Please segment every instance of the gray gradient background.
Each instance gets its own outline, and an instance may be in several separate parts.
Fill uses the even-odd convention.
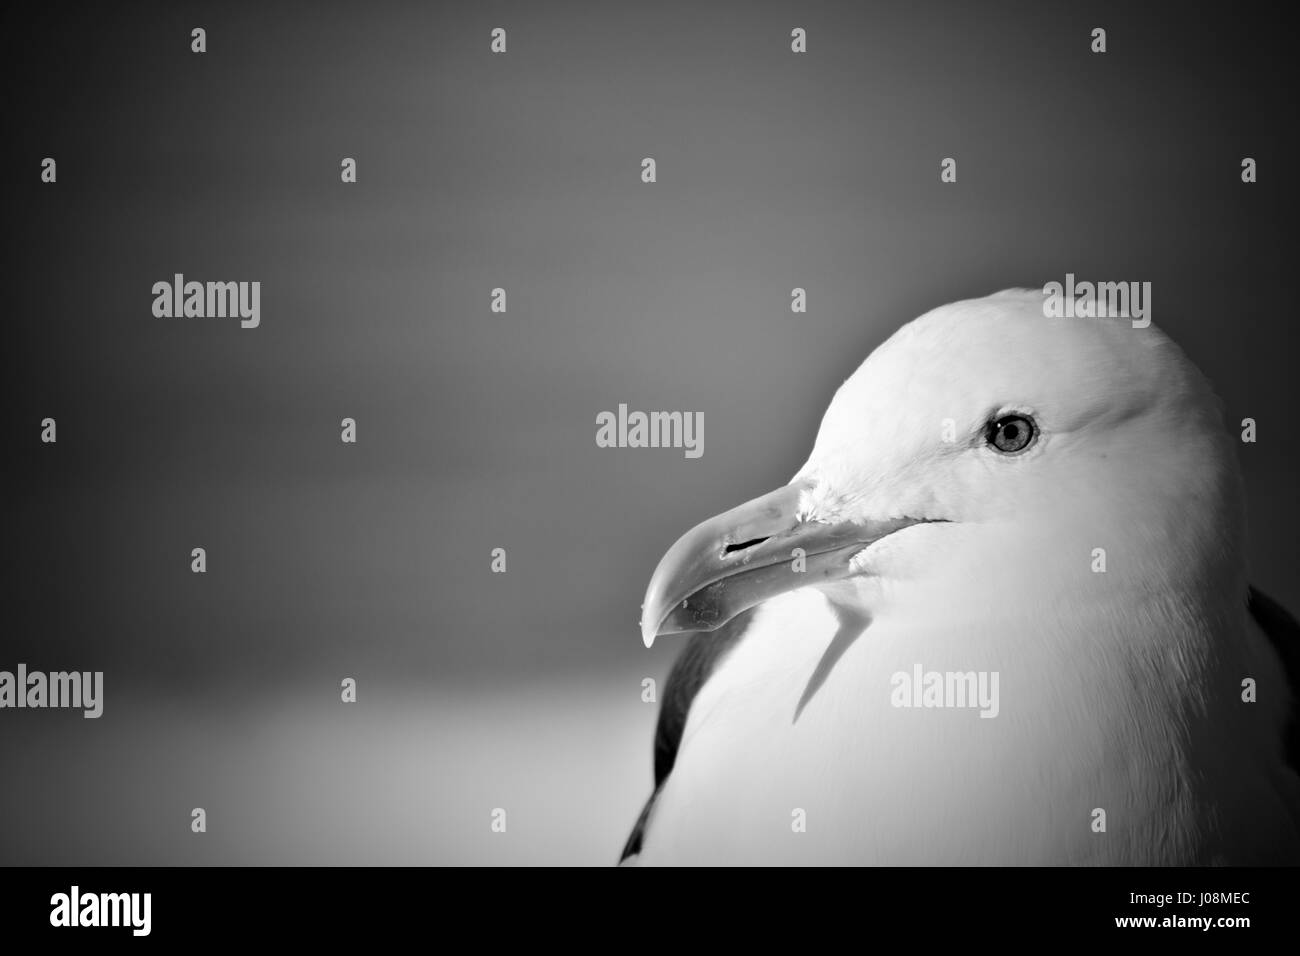
[[[4,598],[0,668],[105,670],[105,714],[0,711],[0,863],[611,863],[649,788],[653,707],[640,701],[640,679],[663,676],[680,641],[642,648],[636,625],[643,589],[661,551],[695,521],[785,481],[803,460],[834,387],[899,324],[946,301],[1064,277],[1153,281],[1154,316],[1217,383],[1229,420],[1257,417],[1261,442],[1239,450],[1249,485],[1254,581],[1298,608],[1295,344],[1285,129],[1293,120],[1284,30],[1243,6],[1168,15],[1123,4],[462,3],[156,4],[3,13],[6,145],[0,158],[6,233]],[[150,286],[172,276],[263,282],[261,328],[242,331],[235,320],[153,318]],[[595,415],[618,406],[703,412],[705,455],[596,447]],[[1259,159],[1261,182],[1241,185],[1239,160]],[[809,289],[809,314],[790,314],[791,287]],[[358,419],[359,445],[340,444],[338,421]],[[942,157],[958,158],[959,184],[939,184]],[[1089,54],[1088,33],[1107,27],[1110,53]],[[791,27],[809,30],[809,54],[789,53]],[[341,157],[359,160],[359,184],[339,183]],[[359,679],[359,703],[339,703],[341,677]],[[58,418],[58,445],[39,444],[39,421]],[[494,26],[509,29],[509,54],[488,53]],[[489,551],[508,548],[509,573],[489,574]],[[207,28],[209,53],[189,53],[189,29]],[[492,287],[508,289],[509,314],[488,312]],[[639,183],[641,157],[657,158],[659,183]],[[39,183],[39,161],[58,159],[58,185]],[[208,574],[188,570],[193,546],[208,548]],[[189,833],[192,807],[208,810],[209,833]],[[508,834],[489,832],[491,808],[508,809]]]

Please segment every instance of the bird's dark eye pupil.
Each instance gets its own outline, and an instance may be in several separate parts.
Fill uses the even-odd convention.
[[[1028,416],[1016,414],[1003,416],[990,422],[987,433],[987,443],[997,451],[1004,454],[1018,453],[1028,447],[1035,437],[1035,423]]]

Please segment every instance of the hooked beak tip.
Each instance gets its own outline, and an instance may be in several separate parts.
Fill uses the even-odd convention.
[[[799,503],[812,482],[802,479],[706,520],[681,537],[660,560],[647,589],[640,622],[643,644],[650,649],[658,635],[716,630],[741,612],[786,592],[842,578],[854,573],[852,559],[875,541],[911,525],[939,519],[905,517],[874,520],[820,522],[802,517]]]

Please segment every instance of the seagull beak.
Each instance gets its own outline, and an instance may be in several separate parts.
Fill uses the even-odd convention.
[[[924,519],[896,518],[880,521],[826,523],[800,519],[800,501],[815,486],[811,479],[802,479],[706,520],[681,537],[664,555],[653,574],[642,607],[641,631],[647,648],[661,634],[715,630],[740,613],[776,595],[849,575],[851,558],[878,539]]]

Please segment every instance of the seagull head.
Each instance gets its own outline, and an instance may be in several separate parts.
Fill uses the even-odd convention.
[[[873,352],[837,392],[824,416],[811,455],[789,484],[706,520],[682,536],[663,556],[648,585],[640,628],[647,647],[658,635],[716,629],[741,612],[786,592],[809,587],[867,602],[885,600],[890,584],[942,572],[971,586],[1015,591],[1041,586],[1049,575],[1087,573],[1093,548],[1120,547],[1127,562],[1174,556],[1185,572],[1206,578],[1239,563],[1240,494],[1234,456],[1218,402],[1205,378],[1174,343],[1153,325],[1138,329],[1123,318],[1057,318],[1044,315],[1043,295],[1037,290],[1012,290],[942,307],[905,325]]]

